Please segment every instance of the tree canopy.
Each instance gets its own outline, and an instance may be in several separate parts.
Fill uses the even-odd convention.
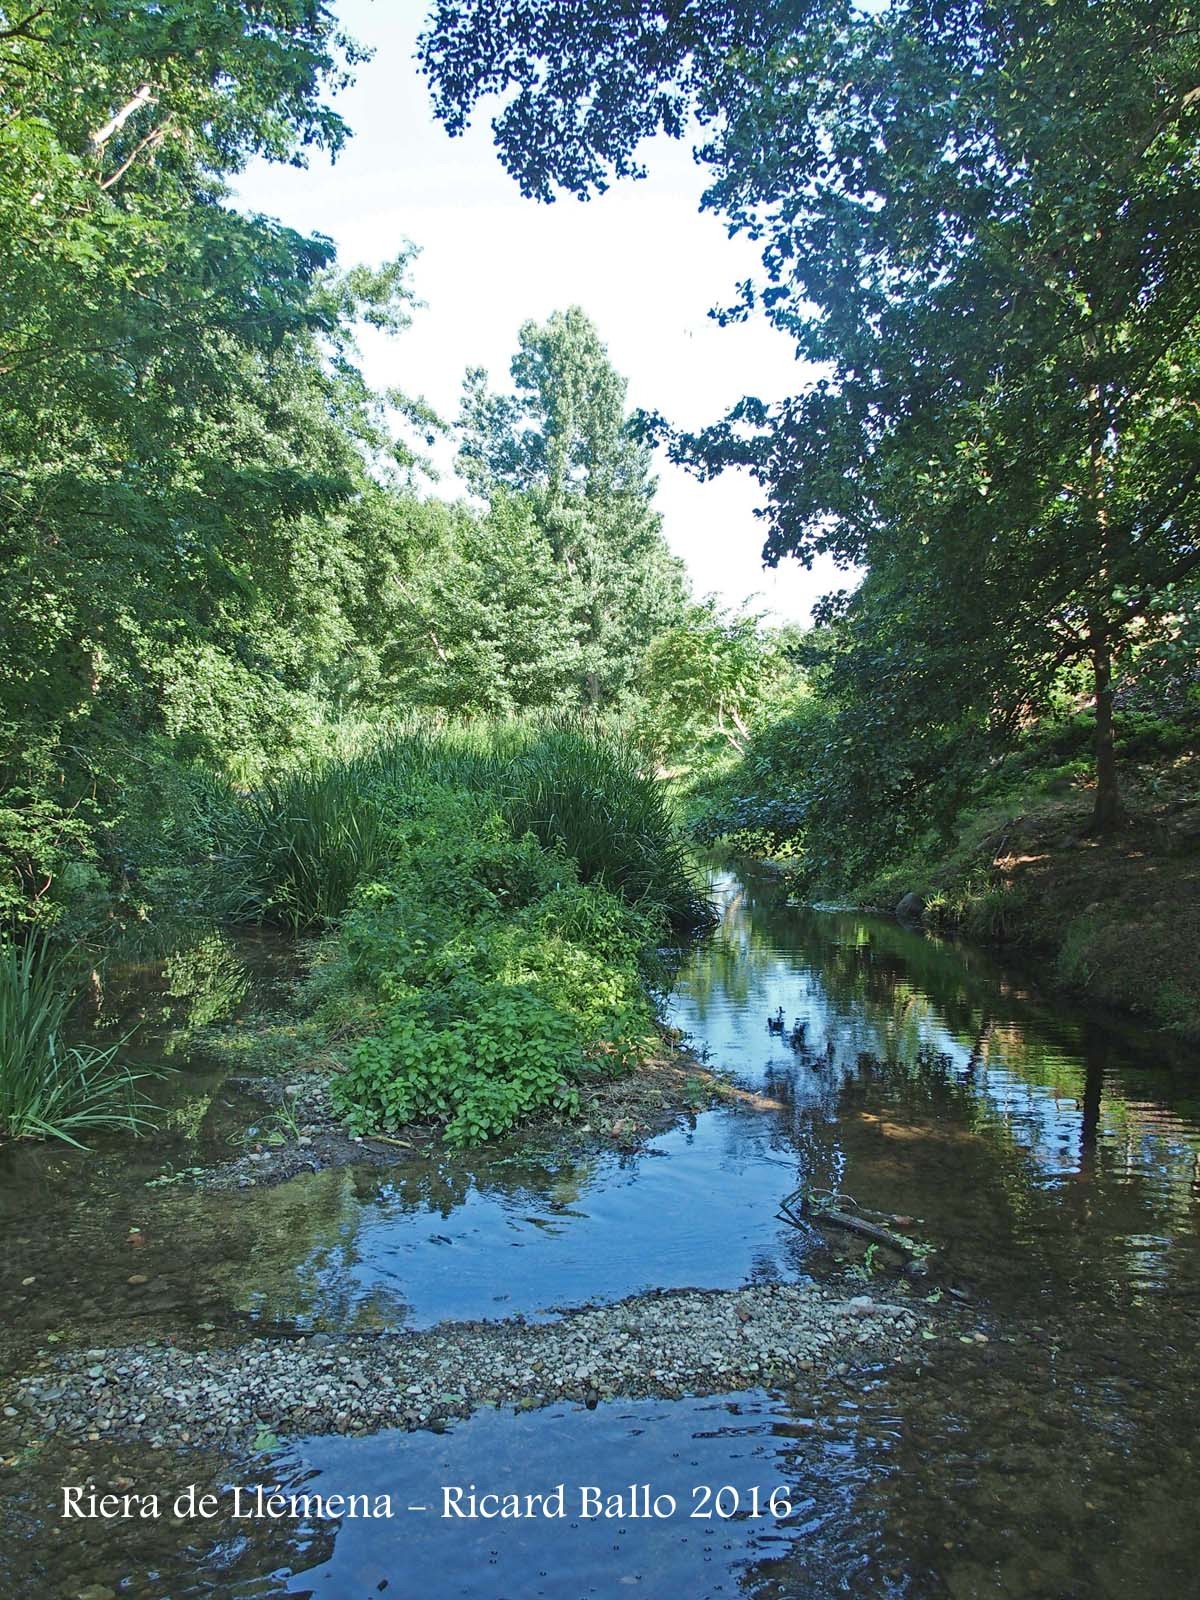
[[[682,604],[682,577],[661,541],[646,448],[631,438],[623,390],[588,319],[575,310],[522,334],[512,396],[490,399],[472,379],[462,445],[487,511],[430,498],[416,453],[441,425],[422,402],[371,392],[358,366],[357,328],[402,333],[410,317],[409,246],[383,266],[338,268],[331,243],[236,209],[225,185],[252,155],[301,164],[313,148],[336,154],[348,132],[329,101],[362,56],[322,4],[180,0],[84,7],[51,3],[0,12],[0,371],[0,554],[7,580],[0,598],[0,912],[51,919],[64,876],[122,860],[125,811],[151,807],[156,782],[190,763],[245,784],[327,747],[341,719],[486,714],[620,702],[630,694],[649,635]]]
[[[687,594],[683,566],[667,549],[652,502],[655,489],[648,447],[634,436],[626,410],[626,382],[615,372],[595,327],[580,308],[573,307],[542,324],[525,323],[511,367],[512,393],[495,395],[488,387],[487,374],[476,368],[467,374],[461,420],[460,471],[482,496],[517,495],[527,504],[555,567],[552,585],[560,598],[560,636],[576,640],[579,679],[585,703],[617,705],[633,688],[643,651],[654,634],[680,619]]]
[[[761,309],[823,376],[779,407],[748,398],[726,419],[672,447],[703,472],[747,466],[764,486],[768,560],[824,554],[879,575],[872,589],[830,605],[827,615],[855,618],[886,588],[890,603],[888,652],[847,646],[846,673],[861,663],[884,738],[901,744],[916,726],[942,726],[951,737],[978,719],[1001,733],[1043,703],[1060,667],[1087,662],[1097,709],[1097,825],[1110,826],[1121,815],[1110,739],[1113,665],[1161,632],[1177,632],[1199,567],[1197,442],[1200,47],[1194,6],[1138,0],[1116,5],[917,0],[868,8],[837,0],[774,5],[593,3],[565,8],[528,0],[494,8],[449,0],[435,8],[422,47],[440,112],[454,132],[485,94],[502,96],[494,126],[503,157],[529,194],[589,193],[635,168],[637,143],[655,129],[679,136],[701,122],[699,157],[712,175],[704,203],[763,244],[763,279],[743,284],[727,318]],[[920,776],[901,761],[889,766],[896,799]],[[953,632],[955,673],[946,680],[946,630]]]

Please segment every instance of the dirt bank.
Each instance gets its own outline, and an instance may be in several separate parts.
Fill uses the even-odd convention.
[[[970,939],[1044,954],[1043,982],[1133,1013],[1189,1040],[1200,1036],[1200,762],[1193,758],[1129,784],[1127,823],[1109,837],[1094,837],[1089,831],[1091,796],[1083,789],[1057,796],[1027,795],[975,815],[964,825],[959,846],[939,859],[912,860],[863,887],[856,898],[874,908],[894,909],[907,892],[921,898],[925,925],[955,931]]]

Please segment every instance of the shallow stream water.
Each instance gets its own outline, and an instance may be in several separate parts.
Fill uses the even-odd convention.
[[[58,1342],[101,1346],[143,1338],[426,1326],[445,1320],[547,1315],[659,1287],[721,1287],[864,1267],[861,1246],[794,1230],[775,1214],[796,1187],[843,1193],[864,1207],[906,1215],[935,1252],[915,1295],[954,1296],[989,1335],[920,1363],[859,1373],[817,1394],[763,1393],[478,1413],[440,1433],[297,1439],[244,1461],[104,1444],[32,1456],[5,1472],[0,1558],[3,1594],[74,1595],[92,1584],[131,1596],[529,1596],[857,1596],[1170,1600],[1200,1591],[1195,1432],[1200,1318],[1200,1077],[1194,1057],[1153,1035],[1038,993],[1037,974],[853,911],[789,909],[770,882],[719,880],[720,928],[685,958],[670,1005],[672,1022],[762,1101],[713,1109],[633,1155],[603,1150],[566,1159],[550,1145],[309,1174],[277,1187],[216,1194],[164,1178],[224,1156],[255,1111],[180,1023],[180,1007],[157,979],[142,997],[147,1038],[176,1042],[169,1111],[161,1140],[105,1143],[89,1156],[30,1147],[0,1154],[6,1361],[18,1364]],[[315,1494],[385,1489],[402,1509],[394,1519],[321,1524],[60,1524],[52,1510],[66,1470],[145,1483],[285,1483]],[[526,1493],[589,1484],[616,1491],[646,1482],[678,1503],[675,1515],[472,1523],[440,1516],[439,1485],[472,1483]],[[205,1020],[238,997],[226,966],[222,983],[191,978]],[[733,1517],[691,1516],[698,1485],[729,1486]],[[279,957],[251,950],[259,990]],[[791,1513],[776,1518],[764,1502],[784,1487]]]

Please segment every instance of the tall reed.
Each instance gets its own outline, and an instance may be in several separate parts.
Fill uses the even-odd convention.
[[[407,798],[429,787],[460,789],[490,796],[518,835],[530,831],[546,846],[559,846],[576,860],[583,881],[596,880],[633,902],[653,902],[680,928],[704,922],[707,912],[671,816],[663,786],[644,770],[633,749],[591,730],[504,722],[406,730],[370,751],[292,774],[264,786],[244,802],[241,852],[250,888],[249,903],[260,916],[301,927],[325,923],[343,912],[356,885],[386,871],[393,835],[390,823]]]
[[[0,941],[0,1138],[56,1138],[80,1147],[79,1133],[117,1127],[135,1132],[146,1126],[149,1105],[135,1088],[138,1081],[155,1074],[131,1071],[117,1061],[119,1045],[105,1049],[65,1044],[64,1032],[73,997],[64,958],[53,955],[44,941],[30,940],[22,945]]]
[[[550,730],[507,763],[500,781],[500,803],[516,833],[533,832],[545,846],[559,846],[576,860],[582,881],[596,880],[633,903],[647,902],[663,910],[676,927],[695,926],[708,916],[671,812],[664,786],[646,771],[633,749],[612,739],[563,730]]]

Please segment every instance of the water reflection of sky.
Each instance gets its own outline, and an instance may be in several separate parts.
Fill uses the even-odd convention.
[[[775,1216],[779,1200],[798,1183],[796,1160],[774,1117],[730,1107],[699,1117],[694,1124],[659,1137],[634,1156],[608,1151],[507,1182],[472,1181],[452,1208],[432,1210],[425,1196],[380,1176],[366,1182],[348,1207],[338,1234],[311,1254],[294,1278],[274,1276],[252,1293],[247,1304],[263,1315],[288,1316],[300,1321],[368,1320],[428,1325],[443,1319],[497,1318],[521,1314],[536,1320],[589,1300],[610,1301],[653,1288],[721,1288],[796,1276],[808,1242]]]
[[[298,1595],[392,1594],[494,1600],[500,1597],[650,1596],[710,1597],[775,1591],[769,1583],[772,1566],[790,1556],[808,1600],[841,1595],[878,1535],[861,1512],[855,1549],[838,1538],[861,1478],[887,1449],[887,1440],[862,1441],[847,1423],[817,1428],[759,1390],[720,1398],[602,1403],[595,1411],[562,1405],[528,1415],[483,1412],[440,1435],[385,1433],[362,1439],[302,1440],[285,1476],[307,1495],[361,1492],[366,1484],[392,1494],[394,1520],[345,1519],[330,1557],[296,1565],[287,1592]],[[487,1493],[544,1494],[563,1484],[566,1517],[470,1521],[441,1516],[443,1485]],[[600,1491],[602,1507],[619,1495],[625,1515],[582,1516],[584,1487]],[[629,1491],[646,1483],[663,1516],[630,1516],[628,1511],[646,1506]],[[727,1517],[712,1516],[713,1491],[720,1491]]]
[[[1091,1251],[1094,1275],[1142,1285],[1182,1281],[1200,1270],[1193,1245],[1200,1138],[1186,1065],[1161,1070],[1162,1041],[1131,1047],[1127,1032],[1068,1004],[1045,1005],[1024,978],[997,968],[985,954],[908,932],[889,919],[790,908],[727,879],[719,932],[686,955],[669,1011],[712,1058],[785,1109],[729,1105],[628,1154],[605,1144],[586,1156],[541,1152],[532,1144],[410,1160],[387,1170],[349,1168],[317,1172],[280,1185],[213,1196],[187,1183],[142,1188],[168,1160],[177,1170],[230,1153],[221,1133],[241,1115],[213,1064],[190,1063],[190,1093],[154,1144],[114,1143],[82,1160],[48,1151],[8,1151],[0,1208],[14,1224],[10,1270],[31,1285],[12,1311],[13,1325],[43,1326],[58,1318],[78,1327],[133,1316],[220,1323],[229,1315],[310,1327],[385,1327],[457,1318],[544,1317],[560,1306],[617,1299],[650,1287],[716,1288],[807,1271],[814,1239],[777,1221],[779,1199],[801,1185],[871,1193],[871,1205],[924,1217],[928,1236],[967,1269],[986,1229],[992,1257],[1036,1244],[1042,1266]],[[112,1250],[136,1225],[144,1245],[135,1262],[148,1283],[131,1297],[129,1249]],[[806,1022],[802,1051],[766,1027],[782,1006],[786,1026]],[[875,1074],[858,1063],[863,1051],[894,1063]],[[964,1183],[975,1190],[968,1227],[957,1199]],[[923,1044],[949,1060],[922,1064]]]
[[[783,1111],[726,1106],[630,1155],[610,1148],[568,1159],[530,1145],[416,1159],[387,1170],[331,1169],[273,1187],[213,1195],[183,1184],[143,1189],[166,1155],[187,1167],[202,1125],[222,1155],[226,1093],[215,1065],[195,1075],[168,1145],[110,1145],[82,1160],[27,1149],[5,1157],[12,1321],[81,1331],[98,1317],[125,1316],[142,1335],[188,1315],[221,1326],[230,1307],[272,1320],[345,1329],[524,1314],[666,1286],[715,1287],[804,1271],[812,1241],[777,1222],[780,1195],[803,1183],[846,1189],[866,1206],[914,1217],[913,1233],[932,1244],[931,1293],[964,1295],[992,1337],[933,1359],[915,1382],[882,1380],[877,1401],[855,1386],[826,1406],[758,1394],[479,1415],[437,1434],[299,1441],[290,1459],[256,1458],[314,1492],[352,1492],[376,1483],[419,1505],[440,1483],[502,1477],[519,1489],[573,1481],[790,1485],[799,1513],[785,1528],[746,1517],[712,1531],[682,1522],[557,1526],[346,1521],[281,1560],[275,1544],[242,1588],[224,1580],[227,1557],[254,1569],[251,1527],[203,1558],[191,1542],[169,1558],[171,1593],[452,1596],[617,1594],[868,1596],[912,1600],[927,1593],[1152,1600],[1190,1592],[1197,1566],[1195,1520],[1179,1514],[1194,1478],[1195,1308],[1200,1300],[1195,1201],[1200,1140],[1195,1071],[1163,1067],[1164,1046],[1067,1003],[1047,1005],[1025,979],[999,969],[984,955],[849,912],[790,910],[729,883],[721,932],[685,960],[670,1011],[714,1059],[782,1102]],[[808,1022],[801,1052],[766,1028],[778,1007]],[[106,1571],[89,1548],[84,1571],[125,1592],[124,1554]],[[167,1591],[158,1547],[144,1553],[154,1594]],[[894,1062],[878,1072],[858,1063],[865,1050]],[[922,1044],[949,1060],[921,1061]]]

